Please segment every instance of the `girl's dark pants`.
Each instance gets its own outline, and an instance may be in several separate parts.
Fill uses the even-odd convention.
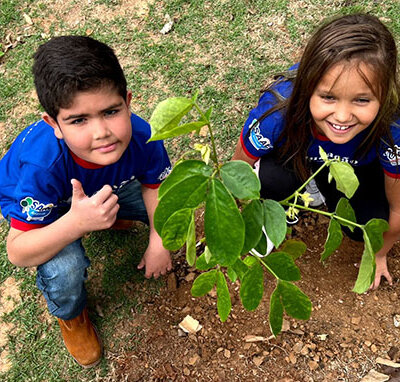
[[[354,167],[357,176],[360,184],[356,192],[350,200],[350,203],[355,212],[357,223],[364,224],[373,218],[380,218],[387,221],[389,216],[389,206],[386,198],[384,184],[384,174],[378,158],[371,163],[363,166]],[[274,153],[263,156],[260,160],[260,167],[259,176],[261,184],[261,197],[267,199],[272,199],[278,201],[282,200],[290,195],[303,184],[289,165],[284,165],[279,161]],[[315,179],[321,193],[324,195],[329,212],[334,212],[339,199],[346,196],[336,189],[336,183],[334,179],[328,184],[328,168],[324,168],[322,172],[317,175]],[[363,239],[361,230],[357,228],[352,232],[344,226],[344,231],[352,240],[362,241]],[[314,172],[322,165],[319,163],[311,163],[311,170]]]

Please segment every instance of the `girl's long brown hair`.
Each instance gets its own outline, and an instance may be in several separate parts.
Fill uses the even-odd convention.
[[[398,114],[399,108],[399,86],[397,74],[397,51],[394,39],[389,30],[375,16],[364,14],[353,14],[336,18],[323,25],[313,34],[306,47],[301,59],[294,82],[292,94],[287,100],[279,101],[277,105],[266,113],[262,118],[278,109],[284,109],[285,119],[285,127],[280,138],[282,145],[278,154],[282,160],[292,162],[294,170],[305,180],[309,175],[306,158],[312,122],[309,106],[310,98],[325,72],[339,62],[354,62],[367,64],[375,75],[375,89],[369,82],[358,66],[358,71],[378,98],[380,102],[380,109],[377,116],[373,122],[369,133],[356,151],[361,156],[385,136],[393,147],[390,131],[390,125]]]

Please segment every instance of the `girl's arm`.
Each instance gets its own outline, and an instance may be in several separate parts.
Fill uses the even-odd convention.
[[[376,255],[376,272],[375,279],[370,289],[376,289],[380,284],[381,278],[382,276],[386,278],[390,285],[392,285],[392,278],[387,267],[387,254],[394,244],[400,237],[400,179],[392,178],[386,175],[385,176],[385,190],[390,209],[389,216],[389,230],[383,234],[384,243],[382,248]]]
[[[237,144],[236,147],[232,160],[240,160],[244,161],[248,163],[253,167],[253,166],[256,161],[256,159],[254,159],[248,156],[243,149],[240,139],[239,139]]]

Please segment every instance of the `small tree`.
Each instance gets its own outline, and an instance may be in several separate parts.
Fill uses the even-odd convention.
[[[310,317],[312,305],[310,299],[293,283],[301,279],[300,271],[294,261],[305,252],[306,246],[302,241],[285,240],[287,231],[286,215],[294,216],[299,210],[309,210],[326,216],[331,219],[321,261],[325,261],[339,246],[343,237],[341,227],[345,226],[352,230],[356,227],[362,229],[365,246],[357,279],[353,291],[359,293],[365,293],[375,278],[375,254],[383,245],[382,233],[388,229],[387,221],[374,218],[364,225],[357,224],[354,212],[348,200],[353,196],[358,186],[358,181],[351,166],[336,159],[330,159],[320,147],[320,155],[324,163],[306,182],[287,198],[279,202],[260,198],[260,182],[248,163],[241,161],[230,161],[222,164],[218,159],[213,132],[210,120],[212,108],[204,112],[197,103],[197,92],[193,98],[176,97],[168,99],[158,104],[150,119],[152,135],[150,141],[180,136],[207,126],[211,145],[195,144],[195,150],[200,152],[202,160],[180,159],[159,189],[159,203],[154,216],[155,228],[162,238],[164,247],[174,252],[186,244],[186,257],[188,264],[203,272],[194,280],[191,291],[194,297],[204,296],[216,286],[217,294],[217,308],[221,321],[225,321],[231,310],[231,301],[226,275],[231,282],[240,281],[240,298],[245,310],[254,311],[260,303],[264,292],[264,268],[276,278],[276,286],[270,297],[269,321],[272,332],[275,336],[281,332],[284,312],[293,318],[306,320]],[[337,189],[346,195],[338,201],[335,212],[330,213],[309,207],[310,195],[302,190],[324,167],[329,167],[329,181],[335,180]],[[204,238],[196,238],[195,221],[195,210],[205,207],[204,220]],[[267,244],[263,228],[277,250],[264,258],[252,255],[251,251],[254,247],[259,253],[265,253]],[[199,257],[196,253],[196,240],[204,241],[205,249]],[[186,123],[180,123],[185,115],[190,120]],[[193,119],[193,111],[198,113],[199,118]]]

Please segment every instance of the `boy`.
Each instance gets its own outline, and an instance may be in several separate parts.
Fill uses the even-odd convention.
[[[149,245],[138,267],[145,268],[145,276],[157,278],[171,269],[170,255],[153,227],[153,217],[157,202],[157,187],[170,171],[170,163],[162,142],[146,142],[150,136],[149,124],[130,112],[131,92],[127,90],[125,77],[113,50],[106,45],[89,37],[75,36],[60,36],[52,39],[40,47],[34,55],[33,75],[39,100],[45,111],[41,120],[31,125],[19,135],[0,163],[0,205],[3,215],[11,223],[7,241],[8,259],[17,266],[37,266],[37,285],[44,295],[50,312],[57,317],[65,345],[76,361],[84,367],[95,366],[100,360],[102,351],[101,342],[87,315],[84,281],[87,277],[86,270],[90,263],[81,244],[81,237],[88,232],[111,228],[117,219],[140,220],[150,224]]]

